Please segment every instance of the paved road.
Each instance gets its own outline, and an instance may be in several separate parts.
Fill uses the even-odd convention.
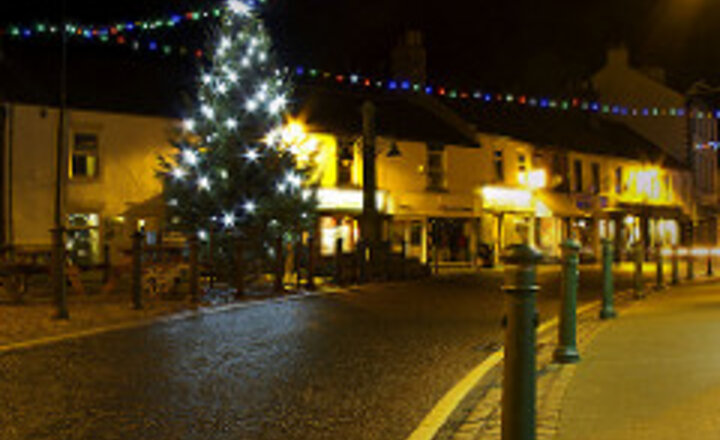
[[[449,388],[489,354],[485,346],[501,341],[502,295],[498,292],[503,276],[497,271],[476,275],[456,275],[427,281],[364,288],[344,294],[262,305],[234,312],[98,336],[0,356],[0,438],[4,440],[27,439],[199,439],[334,439],[404,439]],[[556,270],[542,270],[539,309],[543,320],[555,314],[560,277]],[[581,303],[599,297],[600,277],[596,269],[586,269],[582,275]],[[629,275],[619,275],[618,285],[629,286]]]

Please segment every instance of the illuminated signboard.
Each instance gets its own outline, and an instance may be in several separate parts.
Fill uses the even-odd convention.
[[[527,190],[498,187],[484,187],[481,192],[482,198],[483,208],[489,210],[500,212],[532,212],[535,210],[533,194]]]
[[[318,210],[334,211],[361,212],[363,207],[363,195],[362,190],[354,189],[321,188],[317,190]],[[376,206],[379,212],[388,212],[388,205],[389,197],[387,191],[376,191]]]

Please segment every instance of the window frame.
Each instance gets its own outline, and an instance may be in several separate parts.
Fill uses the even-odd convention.
[[[592,162],[591,165],[592,192],[595,196],[602,192],[602,168],[600,162]]]
[[[355,163],[355,157],[354,144],[350,142],[339,141],[337,146],[336,169],[336,187],[350,187],[354,185],[353,178],[353,170]],[[348,161],[350,165],[346,166],[342,162]]]
[[[581,193],[584,191],[583,163],[581,159],[573,159],[573,188],[574,192]]]
[[[427,181],[426,183],[428,191],[445,191],[447,188],[447,183],[446,179],[447,175],[447,165],[446,150],[444,146],[432,145],[428,145],[427,148],[426,169],[427,169],[426,175]],[[434,158],[438,159],[439,163],[434,163]]]
[[[88,181],[97,180],[100,176],[100,134],[93,131],[76,131],[72,133],[72,144],[69,152],[68,169],[68,178],[72,181]],[[76,174],[75,157],[83,157],[85,160],[85,174]],[[83,148],[79,148],[78,145],[84,145],[87,143],[78,141],[80,137],[94,138],[94,147],[90,149]],[[88,158],[94,158],[95,166],[93,175],[87,174],[88,168]]]
[[[495,182],[502,183],[506,182],[505,181],[504,151],[500,148],[496,148],[493,152],[493,169]]]

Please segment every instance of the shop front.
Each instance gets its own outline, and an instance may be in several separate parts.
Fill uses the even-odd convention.
[[[689,222],[689,218],[684,214],[680,208],[643,205],[622,205],[598,223],[601,238],[607,238],[614,242],[616,253],[616,260],[631,259],[633,249],[636,243],[645,243],[646,256],[654,255],[654,249],[658,246],[666,247],[683,244],[682,224]]]
[[[482,211],[480,219],[479,249],[487,249],[491,257],[492,264],[497,264],[505,250],[512,245],[527,243],[536,243],[536,196],[529,190],[498,186],[486,186],[480,192],[480,203]]]
[[[429,225],[429,241],[440,263],[453,265],[454,264],[458,265],[469,264],[473,262],[474,254],[472,242],[476,234],[476,220],[469,218],[430,218],[428,223]]]
[[[361,189],[320,188],[317,193],[319,218],[317,234],[319,238],[320,255],[324,257],[334,256],[336,252],[337,240],[341,239],[344,253],[354,252],[361,238],[360,224],[359,220],[362,213],[363,194]],[[383,238],[387,240],[388,232],[389,216],[391,205],[390,197],[386,191],[377,191],[376,197],[377,207],[382,219]]]

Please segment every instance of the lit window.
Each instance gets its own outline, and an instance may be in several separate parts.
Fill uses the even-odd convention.
[[[100,248],[100,236],[99,232],[100,224],[100,220],[99,215],[94,213],[88,214],[68,214],[67,238],[68,236],[67,244],[68,256],[76,265],[90,265],[99,262]]]
[[[72,151],[70,167],[70,178],[95,178],[98,174],[98,151],[99,143],[97,134],[77,133],[74,137],[74,142],[72,147]]]
[[[350,143],[344,143],[338,142],[337,167],[337,186],[350,186],[352,183],[352,171],[354,162],[353,145]]]

